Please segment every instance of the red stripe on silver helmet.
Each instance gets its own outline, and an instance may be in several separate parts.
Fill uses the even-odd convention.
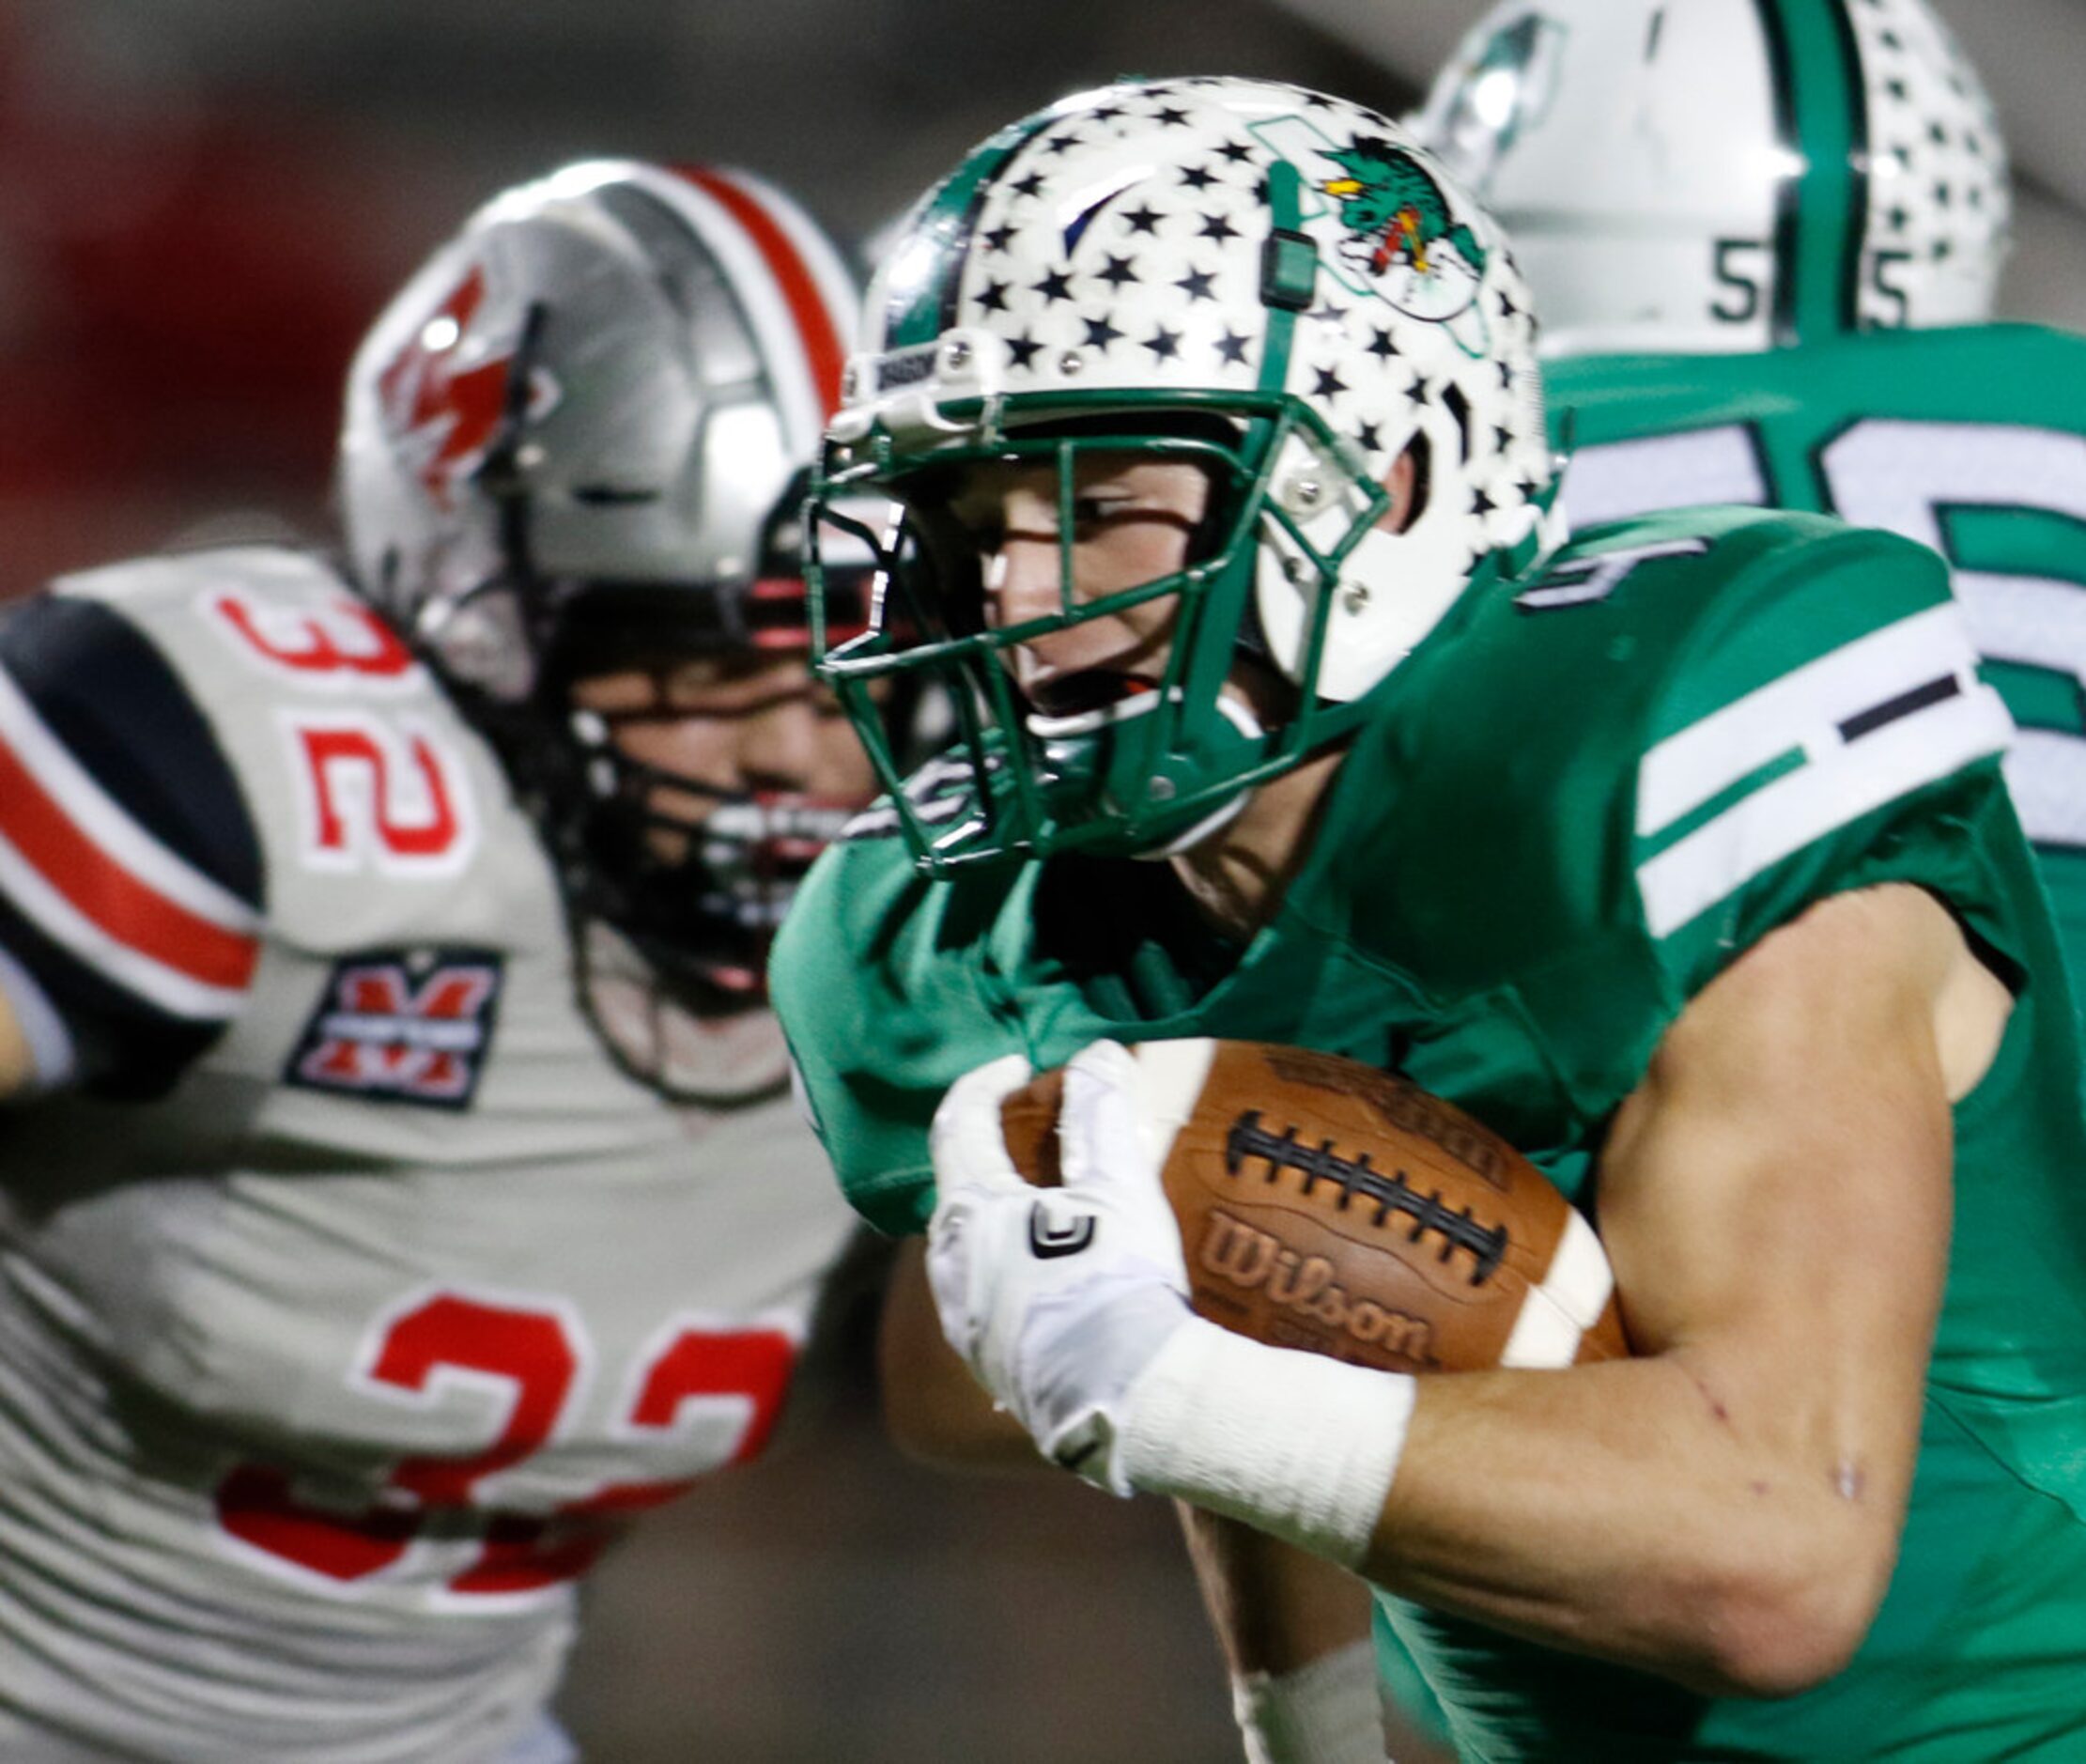
[[[672,170],[726,212],[755,248],[789,312],[821,425],[841,406],[841,371],[847,362],[846,331],[850,316],[838,311],[830,285],[838,265],[818,265],[808,249],[809,228],[792,224],[795,219],[781,196],[746,175],[690,164]]]

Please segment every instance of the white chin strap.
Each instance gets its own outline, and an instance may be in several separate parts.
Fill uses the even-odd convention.
[[[1166,843],[1133,855],[1137,861],[1157,861],[1193,848],[1230,824],[1242,812],[1251,793],[1250,787],[1244,787],[1216,805],[1211,812]],[[1248,705],[1220,692],[1215,707],[1247,741],[1260,741],[1267,734]]]

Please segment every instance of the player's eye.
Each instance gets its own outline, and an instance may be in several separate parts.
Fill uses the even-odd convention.
[[[914,529],[930,551],[961,550],[985,557],[1002,548],[1007,523],[997,503],[982,497],[953,500],[920,500],[911,511]]]

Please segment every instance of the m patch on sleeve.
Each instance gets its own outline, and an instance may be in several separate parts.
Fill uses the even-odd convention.
[[[456,1109],[469,1106],[492,1040],[502,977],[502,957],[495,952],[458,948],[364,952],[338,961],[285,1072],[284,1082],[293,1086]]]

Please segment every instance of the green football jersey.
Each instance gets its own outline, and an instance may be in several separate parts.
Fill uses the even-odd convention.
[[[1401,1071],[1501,1129],[1591,1211],[1603,1128],[1686,1001],[1750,945],[1822,896],[1895,878],[1943,897],[2019,997],[1996,1065],[1956,1112],[1957,1195],[1952,1262],[1902,1566],[1856,1664],[1825,1688],[1782,1704],[1704,1699],[1646,1677],[1540,1648],[1386,1598],[1383,1612],[1442,1697],[1459,1745],[1471,1759],[1983,1758],[2086,1721],[2077,1665],[2086,1652],[2086,1165],[2074,1014],[2047,910],[1998,766],[2008,720],[1977,669],[1939,561],[1918,546],[1814,517],[1696,511],[1610,530],[1559,554],[1538,582],[1472,595],[1400,669],[1337,775],[1313,847],[1273,920],[1242,950],[1199,931],[1166,866],[1071,859],[929,882],[915,872],[887,813],[821,859],[782,933],[771,981],[819,1130],[855,1205],[889,1231],[919,1229],[934,1201],[925,1130],[942,1092],[964,1071],[1012,1050],[1045,1068],[1096,1037],[1229,1036],[1309,1046]]]
[[[2026,325],[1994,325],[1958,330],[1874,333],[1765,355],[1595,357],[1554,364],[1545,373],[1554,428],[1576,454],[1566,479],[1565,504],[1576,526],[1701,503],[1735,503],[1836,513],[1858,525],[1883,527],[1938,549],[1951,561],[1974,641],[2021,731],[2006,768],[2024,827],[2039,852],[2074,976],[2086,981],[2086,339]]]

